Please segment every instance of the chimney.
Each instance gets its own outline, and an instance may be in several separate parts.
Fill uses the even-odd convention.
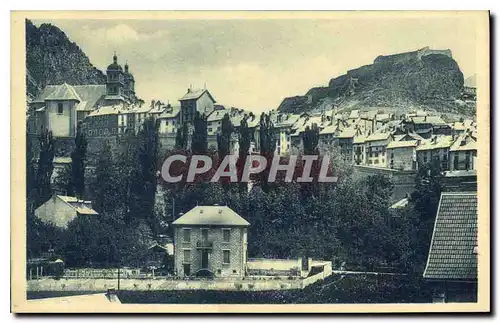
[[[187,93],[191,93],[191,88],[188,88],[187,91]]]
[[[155,104],[155,100],[152,100],[151,103],[151,107],[153,107],[154,109]]]

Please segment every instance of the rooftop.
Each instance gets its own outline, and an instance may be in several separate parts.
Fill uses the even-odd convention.
[[[67,196],[57,195],[57,198],[61,199],[63,201],[68,204],[73,208],[79,213],[81,214],[92,215],[98,215],[98,213],[93,209],[90,201],[79,200],[78,198],[70,196]]]
[[[388,144],[387,149],[399,148],[416,147],[418,144],[417,140],[409,140],[405,141],[393,141]]]
[[[180,217],[171,224],[176,225],[197,225],[220,226],[248,226],[251,224],[248,222],[230,208],[226,206],[197,206],[192,209]]]
[[[478,218],[477,203],[477,192],[461,192],[459,193],[442,193],[438,209],[426,267],[423,275],[425,279],[473,281],[477,279],[477,222]]]
[[[207,89],[189,89],[187,92],[179,101],[183,101],[197,99],[201,97],[205,92],[208,94],[214,103],[216,102],[212,95],[210,93]]]
[[[46,98],[45,96],[45,100],[72,100],[80,102],[82,100],[79,96],[74,88],[66,83],[57,86],[56,87]]]

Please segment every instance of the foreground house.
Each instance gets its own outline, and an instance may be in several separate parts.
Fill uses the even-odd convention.
[[[43,222],[48,224],[50,223],[60,228],[66,228],[70,222],[79,216],[94,216],[99,214],[92,208],[91,202],[77,199],[77,197],[57,195],[53,195],[52,198],[44,203],[35,210],[35,216],[39,218]]]
[[[213,206],[197,206],[173,222],[174,232],[174,243],[175,271],[178,276],[202,276],[229,277],[244,277],[247,261],[247,228],[250,224],[229,207],[215,205]]]
[[[434,302],[472,302],[477,301],[477,258],[478,253],[477,234],[477,223],[478,217],[476,192],[457,192],[455,193],[442,193],[438,209],[426,267],[423,276],[427,280],[433,283],[434,295]]]

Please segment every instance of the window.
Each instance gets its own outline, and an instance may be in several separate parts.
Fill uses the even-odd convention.
[[[223,235],[223,242],[230,242],[230,233],[231,233],[230,229],[222,229]]]
[[[183,242],[186,243],[190,243],[191,241],[191,230],[187,228],[184,228],[183,231]]]
[[[191,250],[187,249],[183,250],[183,263],[186,264],[190,264],[191,262]]]
[[[202,240],[203,242],[207,242],[208,240],[208,229],[206,228],[202,228],[201,231],[202,236]]]
[[[62,103],[58,103],[57,108],[57,113],[58,115],[62,115],[63,113],[63,105]]]
[[[223,264],[230,264],[230,250],[223,250]]]

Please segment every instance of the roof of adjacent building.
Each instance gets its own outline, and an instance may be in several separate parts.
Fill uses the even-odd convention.
[[[171,224],[176,225],[204,225],[213,226],[211,225],[220,226],[248,226],[251,224],[248,222],[230,208],[226,206],[196,206],[176,220]]]
[[[388,144],[387,149],[402,148],[415,147],[418,145],[418,141],[416,140],[408,140],[406,141],[393,141]]]
[[[477,145],[476,138],[474,137],[470,134],[463,134],[458,137],[450,148],[450,151],[462,151],[473,150],[477,150]]]
[[[417,148],[418,151],[427,150],[440,149],[447,148],[451,147],[453,143],[453,136],[433,136],[432,138],[425,140],[421,141],[421,143]]]
[[[365,142],[367,137],[364,135],[358,135],[360,136],[355,136],[353,140],[353,144],[360,144]]]
[[[158,117],[159,119],[166,118],[175,118],[179,115],[180,109],[180,107],[178,106],[172,106],[169,108],[168,106]]]
[[[118,114],[125,110],[124,109],[121,105],[112,105],[108,106],[102,106],[95,110],[91,112],[88,116],[89,117],[117,114]]]
[[[409,198],[405,197],[392,205],[391,206],[390,208],[395,209],[406,207],[409,203]]]
[[[90,201],[87,201],[81,200],[75,197],[70,196],[56,195],[56,197],[60,199],[69,205],[73,208],[79,213],[81,214],[92,215],[98,215],[98,212],[97,212],[93,209]]]
[[[416,124],[423,124],[442,125],[447,125],[441,117],[437,116],[413,116],[415,117],[411,117],[411,121]]]
[[[423,275],[425,279],[470,281],[477,279],[477,222],[478,218],[477,203],[477,192],[457,192],[455,193],[442,193],[436,217],[434,229],[426,267]]]
[[[366,138],[366,141],[372,141],[385,140],[389,138],[390,134],[390,132],[376,132],[370,135]]]
[[[207,118],[207,122],[210,122],[222,120],[225,115],[226,114],[231,115],[231,111],[227,109],[220,109],[218,110],[214,110]]]
[[[183,101],[197,99],[201,97],[204,93],[207,93],[214,103],[216,102],[212,95],[210,93],[207,89],[191,89],[178,101]]]
[[[79,102],[82,100],[81,99],[74,88],[70,85],[66,83],[57,86],[52,93],[45,98],[45,100],[74,100]]]
[[[70,86],[76,93],[78,97],[79,104],[77,106],[77,110],[80,111],[93,110],[98,102],[106,93],[106,85],[74,85]],[[46,99],[50,99],[50,97],[55,97],[60,95],[54,92],[62,85],[47,85],[33,102],[34,103],[43,103]],[[64,92],[63,88],[60,91]]]

